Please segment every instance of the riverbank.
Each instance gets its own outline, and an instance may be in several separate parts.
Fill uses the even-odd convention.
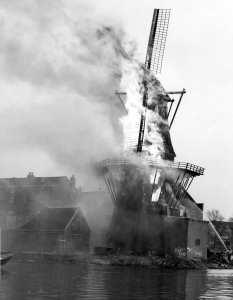
[[[34,262],[39,261],[44,261],[56,263],[69,263],[73,264],[80,263],[92,264],[101,265],[120,266],[137,267],[148,267],[162,269],[197,269],[201,270],[208,269],[233,269],[233,265],[219,262],[214,263],[207,260],[201,259],[203,260],[188,259],[176,257],[147,256],[127,255],[121,255],[105,254],[101,255],[89,254],[66,254],[50,253],[26,252],[21,253],[14,254],[14,260]]]
[[[183,258],[175,257],[146,256],[121,255],[91,255],[89,261],[89,262],[93,264],[104,265],[121,266],[138,267],[148,267],[166,269],[202,269],[200,270],[209,269],[233,269],[233,265],[229,264],[221,263],[212,263],[207,260],[202,259],[202,260],[187,259]]]
[[[39,262],[43,262],[64,263],[89,263],[89,254],[83,253],[72,254],[68,253],[58,253],[52,252],[54,253],[48,252],[35,252],[30,251],[26,252],[14,253],[14,260],[18,261]]]

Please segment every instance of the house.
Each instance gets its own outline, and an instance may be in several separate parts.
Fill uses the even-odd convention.
[[[164,223],[164,227],[165,233],[164,242],[165,246],[163,252],[171,255],[189,259],[196,259],[207,258],[208,232],[208,221],[199,220],[187,218],[168,217],[167,219],[165,216]]]
[[[24,252],[32,251],[34,252],[65,253],[70,253],[89,252],[90,231],[91,232],[87,222],[80,208],[68,208],[47,208],[41,212],[17,230],[12,231],[17,233],[17,244],[13,251]],[[4,249],[8,248],[4,244],[4,237],[2,240],[2,246]],[[2,235],[5,233],[2,230]]]
[[[233,222],[217,221],[213,220],[212,223],[213,226],[209,225],[209,236],[208,247],[210,250],[219,252],[221,251],[225,252],[227,250],[226,249],[223,244],[224,243],[228,250],[232,250],[233,248]]]
[[[60,207],[77,206],[77,199],[80,193],[80,189],[77,189],[75,185],[76,178],[75,180],[74,174],[69,180],[66,176],[54,177],[35,177],[31,171],[26,178],[4,178],[0,179],[0,225],[2,229],[17,229],[27,222],[33,217],[47,207]]]

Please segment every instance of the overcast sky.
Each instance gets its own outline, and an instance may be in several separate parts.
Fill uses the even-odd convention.
[[[117,85],[114,80],[113,65],[117,65],[118,61],[113,59],[113,64],[109,64],[112,52],[108,51],[96,42],[94,33],[103,26],[113,26],[124,39],[137,44],[137,57],[144,62],[152,17],[154,8],[171,8],[171,15],[163,63],[162,72],[159,78],[167,91],[181,90],[185,88],[187,92],[182,101],[171,131],[172,142],[177,156],[176,161],[193,163],[205,168],[205,175],[195,178],[189,191],[197,203],[205,203],[205,209],[214,208],[220,209],[224,216],[229,217],[233,212],[233,173],[232,150],[233,124],[232,116],[233,104],[231,89],[233,78],[233,21],[232,16],[233,4],[232,0],[192,0],[148,1],[136,0],[63,1],[32,0],[22,1],[0,0],[0,7],[0,143],[0,177],[25,177],[31,170],[36,176],[77,175],[77,185],[86,185],[85,190],[89,188],[82,176],[82,162],[101,158],[117,153],[121,134],[117,128],[118,117],[122,112],[114,95]]]

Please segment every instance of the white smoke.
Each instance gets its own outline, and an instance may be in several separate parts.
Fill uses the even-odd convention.
[[[33,161],[26,156],[34,150],[36,154],[33,166],[36,166],[36,162],[39,152],[45,153],[56,166],[64,166],[67,171],[82,174],[86,168],[86,164],[111,156],[119,155],[122,149],[122,129],[119,123],[119,117],[122,113],[122,108],[118,98],[114,94],[119,85],[123,73],[127,73],[124,62],[132,60],[135,53],[135,44],[131,42],[119,26],[109,27],[100,20],[91,18],[85,5],[78,5],[77,13],[72,12],[65,1],[53,1],[45,0],[41,1],[29,0],[16,1],[10,0],[1,2],[0,19],[0,82],[1,86],[0,93],[1,100],[0,105],[1,112],[0,125],[1,157],[6,157],[8,152],[16,158],[18,153],[25,153],[22,164],[26,165],[28,160]],[[14,166],[15,170],[11,170],[13,177],[18,164],[20,168],[21,163],[19,160]],[[35,171],[28,165],[29,171]]]
[[[0,82],[1,86],[0,93],[1,102],[0,135],[1,146],[0,155],[4,161],[13,162],[10,166],[13,177],[17,168],[26,169],[36,172],[35,167],[46,173],[47,167],[52,162],[55,166],[53,170],[62,166],[64,170],[77,174],[77,181],[80,185],[91,181],[90,175],[87,171],[87,165],[102,159],[121,155],[123,148],[131,143],[134,147],[137,141],[141,114],[146,112],[142,102],[143,87],[142,82],[145,78],[145,74],[141,64],[137,58],[136,46],[118,25],[93,17],[93,12],[83,4],[77,4],[77,13],[72,12],[65,1],[33,0],[28,1],[24,0],[18,1],[9,0],[1,2],[0,19]],[[155,157],[164,150],[161,136],[157,125],[164,121],[160,113],[147,111],[145,137],[150,143],[145,150]],[[149,95],[148,104],[159,107],[157,94],[165,92],[157,81],[148,74],[147,80]],[[118,98],[114,94],[115,90],[126,92],[127,96],[125,104],[128,113],[126,116]],[[46,165],[41,166],[40,156],[47,155]]]

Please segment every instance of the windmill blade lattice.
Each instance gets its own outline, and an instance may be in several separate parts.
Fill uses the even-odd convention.
[[[170,16],[170,9],[155,9],[154,12],[151,29],[148,45],[146,59],[145,63],[146,69],[150,69],[154,74],[157,74],[161,72],[164,52],[169,22]]]

